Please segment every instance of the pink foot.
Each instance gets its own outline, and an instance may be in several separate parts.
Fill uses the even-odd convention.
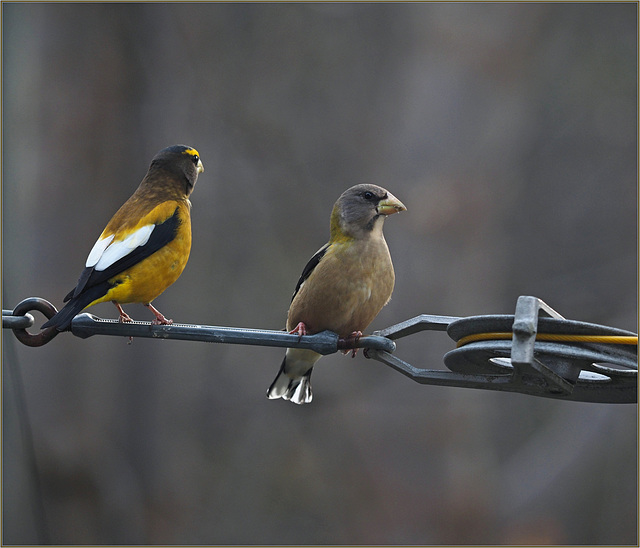
[[[114,305],[115,305],[119,312],[119,322],[125,323],[131,322],[133,321],[131,317],[127,314],[126,313],[120,305],[120,304],[115,301],[112,301]]]
[[[113,303],[117,308],[119,312],[119,322],[124,323],[128,323],[133,322],[133,320],[123,309],[116,301],[112,301]],[[128,339],[128,343],[127,344],[131,345],[133,341],[133,337],[129,335]]]
[[[360,338],[364,334],[360,331],[353,331],[349,336],[344,339],[347,342],[351,343],[356,344]],[[350,351],[354,359],[356,355],[359,348],[352,348],[354,349],[343,350],[343,354],[347,355]]]
[[[297,326],[292,330],[288,333],[291,334],[297,334],[300,339],[303,335],[307,335],[307,329],[306,325],[302,322],[299,322]]]
[[[154,314],[155,318],[151,323],[154,325],[169,325],[173,323],[173,319],[168,319],[154,307],[150,303],[143,305],[150,309],[153,314]]]

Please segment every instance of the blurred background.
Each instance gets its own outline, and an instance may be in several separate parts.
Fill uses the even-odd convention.
[[[422,313],[461,316],[514,312],[518,295],[536,295],[568,318],[637,331],[637,5],[633,3],[219,4],[3,3],[3,147],[2,152],[3,308],[12,308],[25,297],[40,296],[61,307],[63,296],[74,286],[87,255],[109,218],[136,188],[157,150],[180,142],[197,148],[206,167],[192,195],[194,240],[190,261],[180,280],[153,303],[176,322],[272,329],[282,329],[291,295],[305,262],[328,238],[330,208],[343,190],[362,181],[383,185],[407,205],[408,212],[390,218],[384,227],[397,275],[395,295],[368,330],[380,329]],[[43,348],[27,348],[3,332],[3,543],[116,544],[629,544],[637,543],[637,406],[571,403],[519,395],[419,385],[377,362],[332,354],[314,368],[314,403],[303,407],[264,396],[282,360],[282,349],[151,340],[98,337],[83,340],[64,333]],[[437,368],[454,343],[442,332],[404,338],[396,354],[418,367]],[[107,303],[91,309],[98,316],[116,318],[115,307]],[[141,305],[127,306],[135,319],[152,319]],[[30,464],[29,433],[33,442],[38,475]]]

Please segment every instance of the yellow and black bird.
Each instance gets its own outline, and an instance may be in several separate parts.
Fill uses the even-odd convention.
[[[42,327],[54,327],[59,331],[68,330],[74,316],[85,308],[103,302],[112,301],[118,309],[120,321],[132,321],[120,305],[128,303],[142,303],[155,315],[154,324],[173,323],[151,305],[152,301],[177,280],[184,269],[190,254],[191,242],[190,196],[199,175],[204,169],[199,153],[193,148],[181,144],[162,149],[153,159],[147,173],[137,189],[111,219],[90,252],[76,287],[63,299],[67,304]]]
[[[395,284],[395,275],[387,244],[383,235],[383,222],[388,215],[407,210],[405,206],[384,188],[370,184],[360,184],[347,189],[334,204],[330,221],[330,240],[313,256],[305,267],[295,289],[287,319],[287,330],[300,336],[330,330],[345,338],[358,338],[390,299]],[[322,355],[311,350],[288,348],[279,373],[266,394],[270,399],[283,398],[299,404],[312,402],[310,378],[313,366]]]

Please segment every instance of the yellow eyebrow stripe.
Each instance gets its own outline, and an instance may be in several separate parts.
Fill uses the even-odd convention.
[[[196,150],[192,148],[189,148],[182,152],[185,154],[192,156],[200,156],[197,150]]]

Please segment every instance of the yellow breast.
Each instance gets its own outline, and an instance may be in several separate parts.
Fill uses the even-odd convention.
[[[187,263],[190,253],[192,237],[189,206],[185,203],[178,206],[180,223],[176,237],[166,245],[137,264],[110,279],[109,283],[115,285],[105,296],[93,302],[90,306],[101,302],[114,301],[122,304],[131,303],[150,303],[179,278]]]

